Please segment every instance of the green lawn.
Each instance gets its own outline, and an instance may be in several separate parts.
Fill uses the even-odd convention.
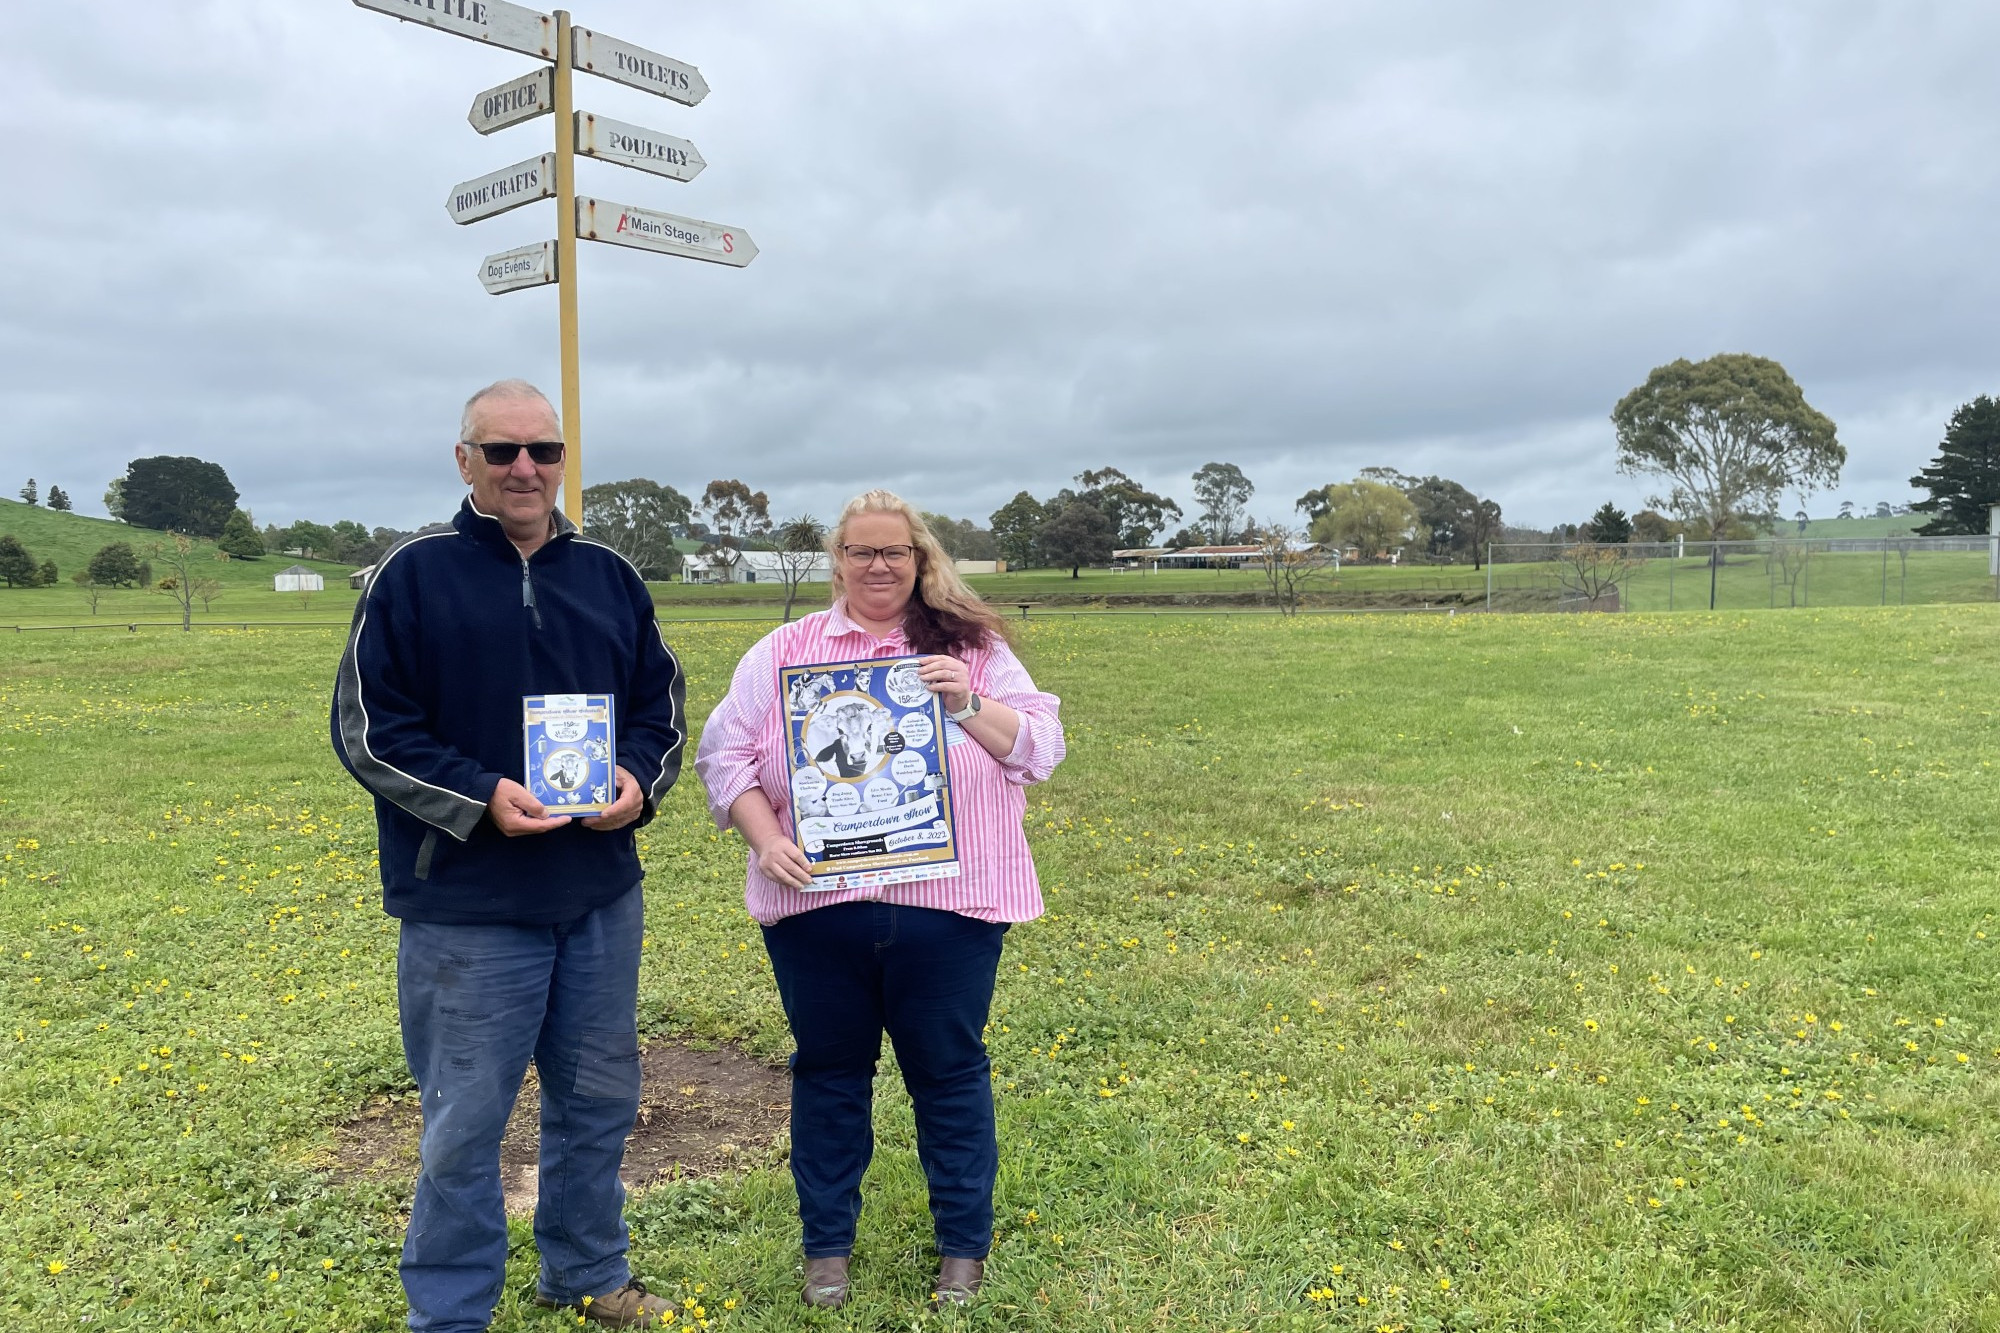
[[[1029,664],[1064,701],[1072,755],[1030,808],[1051,914],[1009,935],[992,1031],[1003,1139],[999,1235],[983,1304],[946,1324],[999,1329],[1971,1329],[2000,1323],[2000,1034],[1993,703],[2000,677],[2000,610],[1966,607],[1697,616],[1089,620],[1030,627]],[[334,1126],[378,1094],[406,1089],[394,1017],[393,928],[379,913],[369,812],[326,752],[325,709],[339,631],[0,636],[0,992],[11,1020],[0,1075],[0,1309],[36,1328],[389,1329],[397,1319],[398,1192],[325,1174]],[[808,1319],[797,1304],[790,1181],[775,1159],[721,1181],[659,1185],[633,1202],[636,1267],[728,1329],[918,1327],[927,1232],[906,1100],[887,1081],[849,1315]],[[709,830],[691,776],[645,836],[651,881],[641,1024],[650,1033],[737,1040],[775,1060],[788,1045],[756,931],[740,910],[741,847]],[[695,715],[706,713],[758,626],[677,626]],[[531,1251],[524,1227],[498,1330],[568,1327],[524,1302]]]

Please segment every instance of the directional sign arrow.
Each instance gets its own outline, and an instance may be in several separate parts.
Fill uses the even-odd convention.
[[[504,0],[352,0],[357,6],[552,62],[556,57],[557,31],[553,16]]]
[[[454,221],[462,225],[493,216],[541,199],[554,197],[556,193],[555,154],[544,154],[454,186],[446,201],[447,210]]]
[[[466,117],[473,128],[482,135],[547,114],[553,110],[553,71],[546,67],[477,94]]]
[[[705,99],[710,88],[696,67],[578,26],[572,29],[572,67],[692,106]]]
[[[558,278],[555,241],[544,241],[538,243],[487,256],[480,264],[480,279],[488,293],[496,295],[555,282]]]
[[[582,238],[738,267],[747,266],[758,254],[757,246],[743,230],[714,223],[577,196],[576,202],[576,233]]]
[[[575,151],[581,154],[624,165],[680,181],[690,181],[705,168],[705,161],[692,143],[683,139],[587,112],[576,112],[575,117]]]

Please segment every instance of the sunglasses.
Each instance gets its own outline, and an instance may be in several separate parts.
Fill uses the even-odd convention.
[[[565,443],[560,441],[525,443],[483,443],[461,442],[466,449],[479,451],[488,465],[498,467],[512,466],[524,448],[534,464],[541,465],[552,465],[562,461],[565,454]]]

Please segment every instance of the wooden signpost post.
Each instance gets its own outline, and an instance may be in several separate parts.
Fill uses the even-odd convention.
[[[743,229],[576,195],[574,162],[578,154],[678,181],[689,182],[708,165],[688,140],[574,108],[571,73],[578,69],[692,107],[707,97],[709,85],[693,65],[572,24],[568,11],[541,12],[503,0],[352,0],[360,7],[549,62],[475,96],[466,120],[481,136],[552,114],[554,150],[454,186],[445,203],[452,220],[464,226],[546,198],[556,200],[557,237],[495,254],[482,259],[478,276],[486,291],[496,295],[550,284],[557,287],[561,377],[560,404],[565,444],[564,511],[570,519],[581,524],[583,486],[579,391],[576,240],[585,239],[742,268],[755,258],[758,248]]]

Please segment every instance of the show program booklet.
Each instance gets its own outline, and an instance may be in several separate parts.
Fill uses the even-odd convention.
[[[553,815],[591,816],[603,813],[616,799],[613,697],[607,694],[554,694],[524,697],[525,788]]]
[[[815,877],[811,890],[836,890],[959,876],[960,871],[946,761],[946,721],[939,698],[925,687],[918,674],[919,658],[915,656],[781,667],[779,684],[785,706],[793,833]]]

